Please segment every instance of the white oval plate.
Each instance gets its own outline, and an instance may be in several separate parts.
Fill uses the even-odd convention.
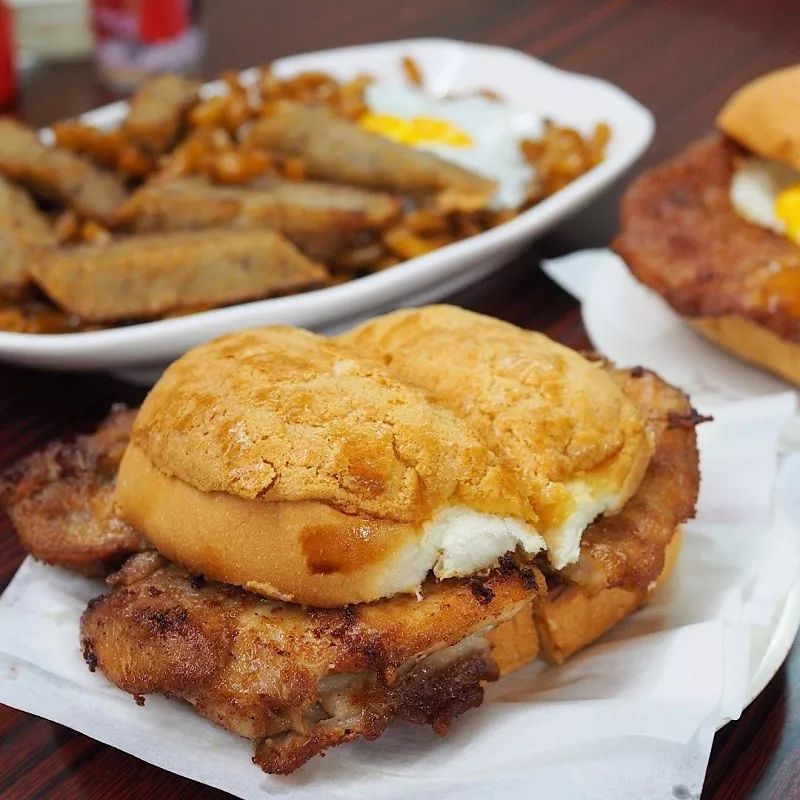
[[[375,274],[340,285],[291,296],[246,303],[176,318],[92,332],[46,335],[0,332],[0,360],[27,366],[61,370],[106,370],[147,372],[170,361],[193,346],[216,335],[251,326],[278,323],[331,331],[394,307],[419,304],[441,298],[485,276],[516,255],[536,237],[588,203],[635,161],[650,141],[654,128],[653,116],[643,106],[615,86],[601,80],[562,71],[518,51],[444,39],[417,39],[345,48],[295,56],[279,60],[275,65],[277,74],[286,75],[309,69],[323,70],[343,79],[365,71],[385,80],[398,80],[400,58],[407,54],[417,61],[426,80],[426,87],[436,95],[487,87],[500,93],[512,108],[555,119],[588,133],[596,122],[606,121],[613,131],[605,160],[587,174],[506,224]],[[89,112],[83,118],[96,125],[110,127],[121,121],[127,104],[119,102]]]
[[[772,624],[763,629],[753,628],[751,635],[750,660],[751,668],[748,691],[748,705],[758,697],[778,671],[787,657],[800,627],[800,584],[795,584],[790,591]],[[730,721],[726,719],[719,727]]]

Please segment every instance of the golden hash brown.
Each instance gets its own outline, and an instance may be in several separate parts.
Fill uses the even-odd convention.
[[[143,549],[144,541],[139,533],[116,516],[113,506],[113,494],[117,471],[122,454],[128,442],[135,411],[120,409],[113,412],[92,435],[79,437],[72,443],[55,442],[16,463],[0,477],[0,502],[5,508],[25,549],[40,560],[90,575],[104,575],[117,566],[129,555]]]

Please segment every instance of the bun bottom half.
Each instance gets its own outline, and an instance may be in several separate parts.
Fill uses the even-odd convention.
[[[121,462],[114,496],[121,516],[148,539],[163,556],[190,571],[217,581],[232,584],[262,595],[289,602],[320,607],[340,607],[353,602],[366,602],[400,593],[414,593],[420,580],[415,559],[421,534],[415,526],[346,514],[324,503],[315,501],[271,502],[252,500],[223,492],[205,492],[160,471],[137,445],[130,443]]]
[[[694,329],[719,346],[734,355],[775,374],[800,387],[800,344],[786,340],[755,322],[739,315],[724,315],[717,317],[695,317],[686,319]]]
[[[528,604],[513,617],[492,630],[487,636],[492,652],[492,656],[502,676],[521,668],[538,657],[557,665],[598,639],[625,618],[648,602],[654,592],[669,579],[681,549],[683,532],[677,528],[665,550],[664,568],[652,587],[638,591],[616,588],[605,589],[591,594],[576,586],[569,586],[558,592],[535,608]]]

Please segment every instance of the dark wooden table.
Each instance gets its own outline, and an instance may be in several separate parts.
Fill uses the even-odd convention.
[[[800,41],[796,3],[791,0],[751,0],[735,2],[670,1],[523,0],[307,0],[291,3],[262,0],[220,0],[204,4],[209,47],[205,71],[210,77],[222,69],[250,66],[290,53],[397,38],[438,35],[515,47],[564,68],[608,78],[641,100],[655,113],[658,128],[653,145],[637,169],[663,159],[711,129],[716,108],[742,83],[766,71],[797,60]],[[0,706],[0,797],[10,800],[41,798],[219,798],[226,795],[165,772],[58,725]],[[796,646],[785,665],[740,719],[717,734],[702,800],[745,798],[800,799],[800,650]],[[575,303],[536,269],[539,256],[606,244],[614,232],[620,184],[497,275],[450,300],[540,330],[575,347],[589,346]],[[51,374],[0,367],[0,468],[48,440],[91,428],[114,401],[136,402],[139,393],[105,376]],[[23,76],[19,113],[38,125],[94,107],[109,98],[98,84],[91,63],[40,67]],[[0,520],[0,590],[8,583],[24,556],[5,519]]]

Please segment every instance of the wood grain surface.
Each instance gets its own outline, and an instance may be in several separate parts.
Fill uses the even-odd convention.
[[[306,0],[290,3],[249,0],[207,0],[204,15],[209,47],[204,71],[209,77],[226,68],[242,68],[296,52],[405,37],[444,36],[514,47],[567,69],[593,74],[616,83],[646,104],[656,115],[657,131],[653,145],[635,169],[660,161],[711,129],[716,109],[742,83],[763,72],[798,60],[800,38],[796,3],[791,0],[756,0],[721,2],[666,0],[558,0],[414,0]],[[160,770],[58,725],[0,706],[0,799],[29,800],[36,798],[115,799],[221,798],[227,795]],[[785,665],[740,719],[717,734],[702,800],[775,799],[800,798],[800,649],[795,647]],[[617,201],[625,180],[493,277],[450,300],[543,332],[572,346],[589,346],[575,303],[536,269],[541,254],[559,254],[583,247],[606,245],[615,230]],[[105,376],[49,374],[0,366],[0,468],[52,438],[90,429],[115,401],[136,402],[139,392]],[[41,66],[22,76],[18,114],[37,125],[84,111],[110,99],[98,83],[91,63]],[[0,590],[5,587],[24,556],[4,517],[0,521]]]

